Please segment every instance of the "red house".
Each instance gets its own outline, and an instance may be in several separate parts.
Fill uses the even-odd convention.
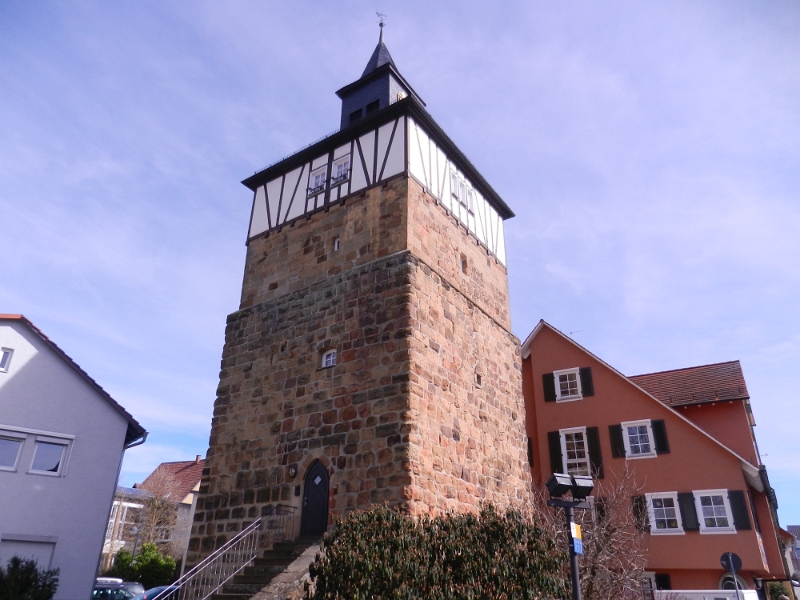
[[[523,387],[534,485],[542,486],[552,473],[593,474],[601,491],[604,478],[621,473],[627,463],[640,490],[632,499],[631,509],[640,515],[642,526],[648,528],[646,582],[656,589],[689,590],[731,589],[734,581],[719,565],[723,552],[736,552],[744,562],[738,583],[742,589],[759,589],[762,581],[788,578],[779,537],[776,499],[759,456],[753,430],[754,425],[747,389],[738,361],[631,377],[627,377],[542,320],[522,345]]]

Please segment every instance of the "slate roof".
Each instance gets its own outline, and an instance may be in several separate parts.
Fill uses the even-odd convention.
[[[132,442],[142,438],[146,439],[147,432],[130,413],[129,413],[117,402],[91,377],[70,357],[58,346],[29,320],[24,315],[18,314],[0,314],[0,321],[5,320],[15,320],[23,323],[36,334],[46,343],[71,367],[83,378],[128,421],[128,428],[126,433],[125,444],[126,446]]]
[[[383,29],[381,26],[380,39],[361,77],[363,78],[385,64],[390,64],[396,68],[387,47],[383,41]]]
[[[726,362],[633,376],[628,378],[668,406],[680,406],[721,401],[750,399],[739,361]]]
[[[181,502],[192,490],[200,480],[204,466],[204,460],[198,457],[192,461],[165,462],[160,464],[142,483],[137,485],[138,489],[157,492],[161,490],[152,489],[148,488],[161,485],[160,478],[165,477],[175,494],[176,501]]]
[[[796,525],[787,525],[786,528],[790,534],[796,538],[796,539],[800,539],[800,526]]]

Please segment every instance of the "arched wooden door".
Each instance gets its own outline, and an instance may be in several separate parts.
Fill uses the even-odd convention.
[[[321,461],[315,461],[309,469],[305,477],[301,530],[301,535],[321,535],[326,531],[328,519],[328,506],[329,484],[328,474]]]

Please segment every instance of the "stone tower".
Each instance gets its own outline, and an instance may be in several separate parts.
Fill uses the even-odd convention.
[[[217,398],[188,561],[192,564],[257,517],[295,510],[295,534],[321,533],[346,511],[381,502],[405,505],[412,515],[475,510],[484,500],[503,505],[526,503],[530,489],[518,339],[511,333],[503,228],[512,211],[429,115],[421,99],[399,72],[381,38],[360,79],[336,92],[342,102],[341,130],[244,180],[243,184],[254,192],[240,309],[228,317]]]

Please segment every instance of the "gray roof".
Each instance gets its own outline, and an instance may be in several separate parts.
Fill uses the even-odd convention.
[[[390,64],[396,69],[387,47],[383,41],[383,27],[381,24],[380,39],[361,77],[363,78],[385,64]]]

